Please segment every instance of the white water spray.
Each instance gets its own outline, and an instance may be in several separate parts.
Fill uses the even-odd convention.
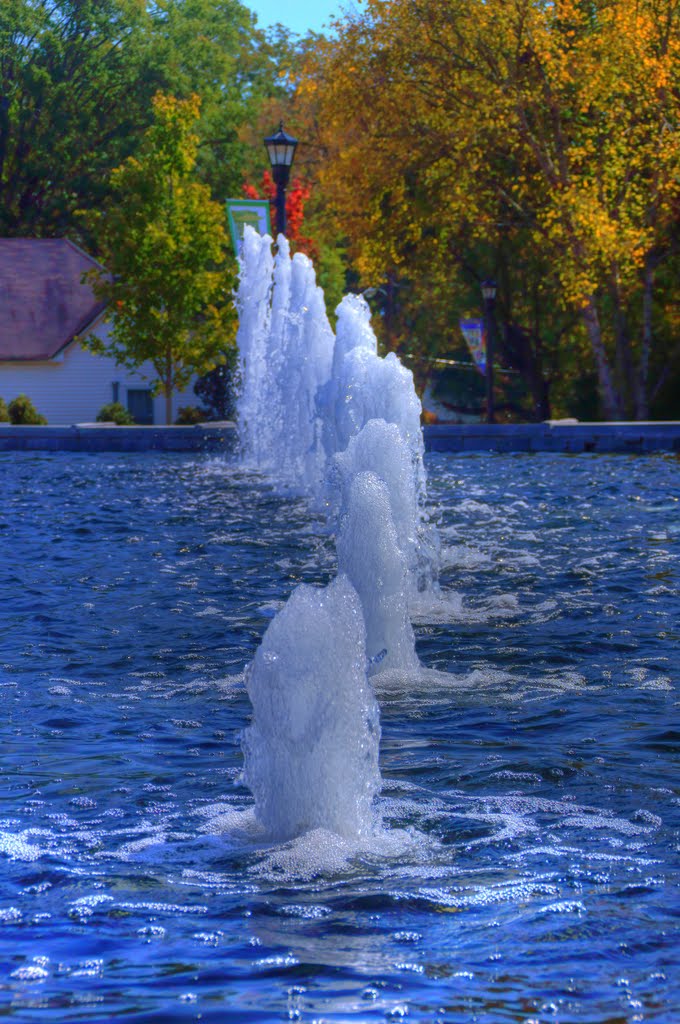
[[[244,461],[273,476],[281,488],[311,495],[319,491],[325,470],[325,457],[321,441],[321,426],[316,407],[316,395],[329,376],[333,353],[334,338],[326,314],[322,290],[316,285],[312,262],[301,253],[290,259],[288,242],[280,235],[276,260],[271,258],[271,241],[266,235],[263,239],[252,230],[246,232],[241,262],[240,285],[236,301],[240,322],[237,338],[241,383],[238,407],[239,437]]]
[[[243,462],[263,471],[283,493],[305,494],[318,506],[325,505],[336,533],[339,575],[327,588],[298,587],[268,628],[248,673],[247,689],[253,706],[253,721],[244,738],[244,780],[254,794],[256,815],[271,839],[286,840],[320,827],[347,838],[364,836],[377,829],[374,801],[380,787],[378,764],[379,729],[377,708],[368,677],[388,670],[416,673],[419,666],[408,610],[409,598],[435,570],[424,510],[425,488],[420,406],[411,375],[393,353],[381,359],[364,299],[347,295],[338,308],[337,338],[333,336],[310,260],[297,253],[291,261],[287,241],[280,235],[276,260],[271,258],[271,239],[246,228],[238,296],[241,388],[237,410]]]
[[[245,733],[245,782],[254,794],[256,815],[269,835],[278,840],[286,840],[316,828],[324,828],[346,837],[359,837],[370,831],[375,822],[374,799],[381,787],[378,766],[379,720],[378,705],[367,681],[365,629],[361,604],[348,579],[341,575],[326,588],[298,587],[267,630],[249,671],[247,688],[254,712],[253,723]]]
[[[415,650],[415,640],[408,614],[406,564],[399,545],[387,488],[384,482],[372,472],[359,472],[351,479],[346,505],[337,539],[338,569],[347,575],[361,599],[366,630],[369,670],[401,669],[414,672],[419,665]]]

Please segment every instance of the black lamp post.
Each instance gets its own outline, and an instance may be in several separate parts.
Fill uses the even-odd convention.
[[[493,345],[493,316],[497,287],[495,281],[487,279],[480,284],[484,303],[484,319],[486,338],[486,419],[487,423],[494,423],[493,376],[493,360],[494,356]]]
[[[277,133],[264,139],[264,143],[267,149],[272,170],[273,178],[277,188],[276,199],[276,233],[285,235],[286,225],[285,195],[291,167],[298,141],[283,130],[283,122],[281,122]]]

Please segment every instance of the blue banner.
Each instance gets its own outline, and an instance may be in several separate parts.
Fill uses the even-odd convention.
[[[459,325],[477,368],[483,376],[486,372],[486,333],[483,319],[469,320],[461,320]]]

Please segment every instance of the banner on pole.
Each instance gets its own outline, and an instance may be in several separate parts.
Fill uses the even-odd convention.
[[[483,376],[486,372],[486,333],[483,319],[475,319],[473,320],[461,320],[459,324],[460,328],[477,368]]]
[[[250,225],[261,235],[267,234],[271,235],[270,214],[270,205],[268,200],[238,199],[227,199],[226,203],[230,232],[235,253],[239,255],[240,250],[246,225]]]

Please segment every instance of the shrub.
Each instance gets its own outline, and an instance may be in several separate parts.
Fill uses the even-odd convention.
[[[37,412],[31,400],[24,394],[21,394],[9,403],[8,412],[11,423],[17,425],[43,425],[47,424],[47,419]]]
[[[4,400],[0,397],[0,422],[8,423],[10,419],[8,409],[6,404]]]
[[[112,402],[103,406],[99,411],[96,417],[96,422],[112,422],[118,425],[134,425],[134,419],[128,410],[119,402]]]
[[[176,425],[194,425],[203,422],[209,418],[209,414],[204,410],[198,407],[192,406],[185,406],[179,408],[177,417],[175,421]]]
[[[235,375],[236,358],[235,349],[225,354],[225,362],[219,365],[198,380],[194,385],[194,392],[207,409],[206,419],[226,420],[235,416]]]

